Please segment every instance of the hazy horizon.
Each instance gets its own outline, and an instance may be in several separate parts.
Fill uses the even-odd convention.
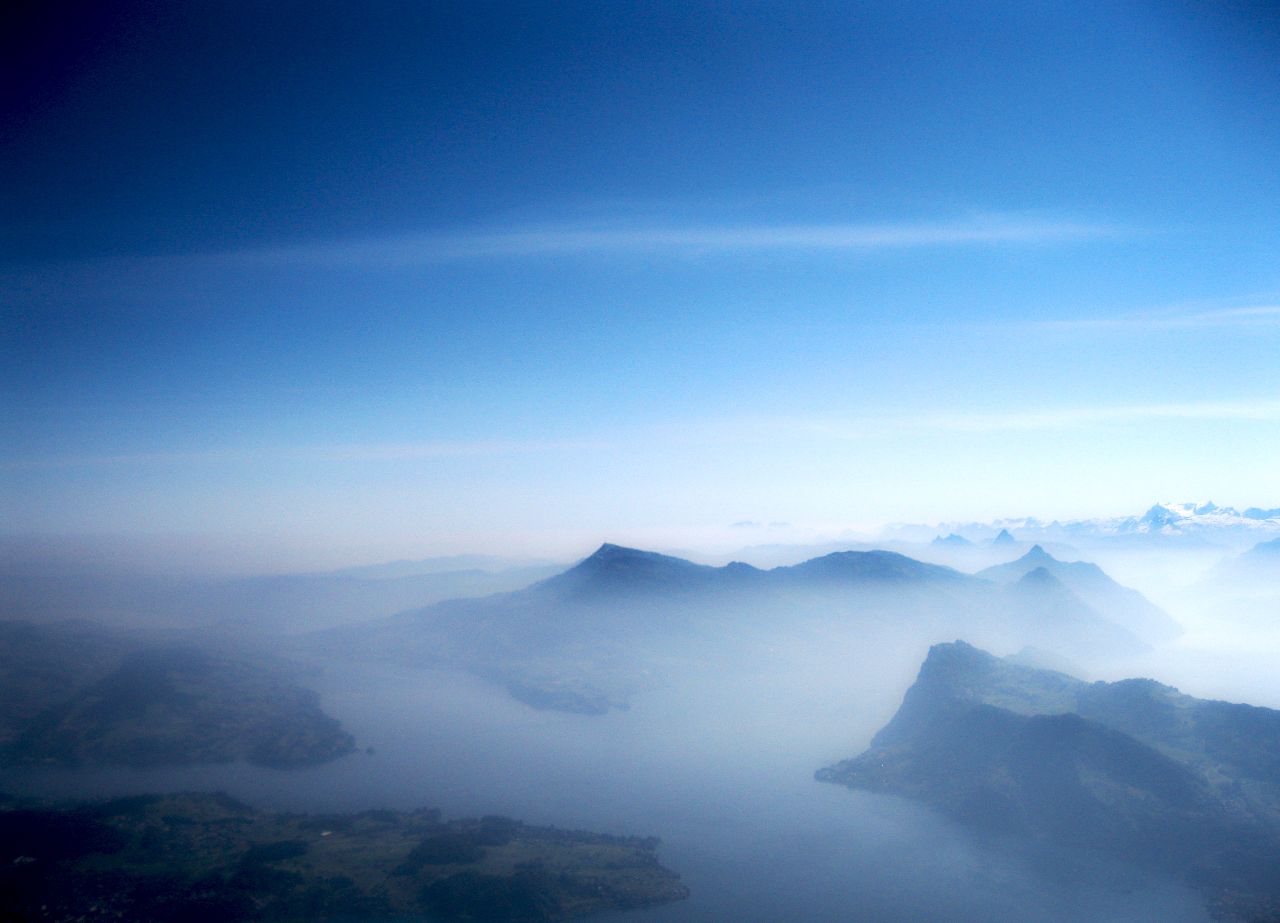
[[[1280,93],[1272,63],[1280,23],[1266,4],[1093,3],[1068,7],[873,3],[850,7],[800,6],[388,5],[310,10],[121,4],[68,19],[33,8],[15,21],[0,141],[0,300],[4,301],[0,489],[3,534],[178,536],[293,568],[458,552],[566,554],[604,540],[663,547],[725,545],[732,522],[790,523],[796,534],[829,537],[891,521],[932,522],[1033,515],[1046,519],[1137,513],[1158,499],[1280,506],[1280,275]]]
[[[545,920],[744,921],[1239,923],[1280,919],[1280,242],[1280,4],[1263,0],[732,2],[513,0],[237,3],[127,0],[102,4],[24,3],[0,15],[0,799],[0,908],[17,919]],[[132,796],[87,809],[62,800]]]

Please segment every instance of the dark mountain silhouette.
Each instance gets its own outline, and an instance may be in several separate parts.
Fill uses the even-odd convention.
[[[529,590],[536,595],[569,598],[589,597],[594,595],[669,594],[679,595],[723,589],[748,580],[759,571],[744,564],[735,564],[720,568],[696,564],[683,559],[653,552],[637,550],[606,543],[594,553],[567,571],[540,582]]]
[[[968,582],[969,578],[960,572],[945,566],[927,563],[890,551],[874,550],[861,552],[853,551],[836,552],[788,567],[776,568],[768,573],[778,579],[806,582],[813,584],[824,582],[835,583],[858,583],[882,585],[928,584],[957,586]]]
[[[1198,699],[1148,679],[1089,684],[1057,672],[1010,663],[962,642],[934,645],[895,717],[875,737],[863,755],[818,772],[819,780],[918,799],[972,826],[1067,847],[1111,851],[1127,860],[1177,873],[1209,892],[1217,903],[1280,908],[1280,744],[1280,711]]]
[[[1120,585],[1096,565],[1088,562],[1064,562],[1052,556],[1040,545],[1036,545],[1016,561],[983,569],[975,576],[1001,583],[1015,583],[1035,570],[1045,570],[1090,607],[1150,644],[1171,639],[1181,633],[1181,628],[1169,615],[1137,591]]]
[[[873,644],[880,640],[926,644],[962,630],[996,648],[1012,651],[1033,643],[1079,660],[1141,649],[1141,643],[1050,577],[1037,577],[1011,588],[889,551],[839,551],[795,565],[763,570],[739,562],[716,568],[661,554],[606,544],[574,567],[522,590],[479,599],[453,600],[398,615],[377,623],[313,636],[313,643],[348,656],[367,656],[409,664],[459,666],[505,685],[516,697],[538,707],[597,713],[619,703],[663,674],[697,668],[731,650],[764,655],[771,644],[827,632]]]
[[[998,534],[993,538],[990,544],[995,547],[1010,546],[1017,544],[1016,540],[1007,529],[1002,528]]]

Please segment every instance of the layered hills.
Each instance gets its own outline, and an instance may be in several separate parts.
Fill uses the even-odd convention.
[[[999,650],[1014,651],[1031,644],[1077,661],[1092,661],[1142,650],[1152,622],[1171,622],[1150,603],[1134,618],[1136,593],[1111,584],[1112,593],[1094,592],[1089,603],[1072,587],[1089,583],[1038,549],[1026,574],[1012,582],[971,575],[883,550],[835,552],[795,565],[764,570],[737,562],[716,568],[657,553],[606,544],[576,566],[522,590],[483,598],[444,602],[355,629],[319,634],[311,639],[318,647],[405,663],[458,666],[504,684],[520,698],[535,706],[585,712],[604,712],[662,674],[696,668],[698,662],[727,651],[742,655],[796,638],[848,637],[870,646],[886,639],[922,646],[961,632]]]
[[[1037,545],[1015,561],[978,571],[976,576],[1000,583],[1014,583],[1038,572],[1052,579],[1075,595],[1089,607],[1125,627],[1148,642],[1168,640],[1178,635],[1182,629],[1169,615],[1137,591],[1120,585],[1095,564],[1088,562],[1064,562],[1052,556],[1041,545]]]
[[[1237,546],[1280,533],[1280,508],[1250,507],[1241,510],[1208,502],[1160,502],[1138,514],[1099,518],[1045,521],[1032,517],[987,522],[945,523],[931,526],[901,524],[887,528],[881,538],[915,541],[927,540],[941,532],[951,533],[974,542],[984,542],[1001,532],[1007,532],[1021,541],[1064,542],[1085,546],[1186,548],[1200,546]]]
[[[1222,919],[1269,918],[1280,906],[1280,712],[1238,704],[1197,699],[1148,679],[1087,683],[1064,674],[1011,663],[962,642],[934,645],[897,713],[862,755],[817,772],[817,779],[915,799],[976,828],[1061,847],[1103,851],[1180,876],[1206,891]]]

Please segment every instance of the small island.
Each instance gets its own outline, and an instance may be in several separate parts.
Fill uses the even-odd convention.
[[[0,892],[11,919],[59,922],[128,920],[133,923],[275,921],[430,919],[453,920],[558,921],[603,911],[636,908],[683,899],[688,893],[678,875],[658,864],[656,839],[607,835],[531,826],[501,816],[443,821],[438,811],[373,810],[355,814],[273,814],[260,812],[219,793],[135,797],[70,805],[48,805],[7,799],[0,801]]]

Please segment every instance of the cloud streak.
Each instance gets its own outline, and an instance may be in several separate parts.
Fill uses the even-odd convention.
[[[87,456],[32,457],[0,460],[0,470],[29,471],[86,468],[122,468],[182,465],[288,463],[315,464],[374,464],[510,457],[560,453],[599,454],[617,451],[634,452],[638,447],[731,445],[786,440],[813,440],[839,443],[912,437],[929,434],[977,435],[1151,424],[1173,421],[1198,422],[1280,422],[1280,397],[1240,401],[1216,401],[1038,409],[1015,412],[916,413],[898,416],[876,415],[838,419],[802,418],[723,418],[618,430],[585,437],[536,440],[492,440],[364,443]]]
[[[1215,401],[1042,409],[1014,412],[965,412],[911,415],[895,419],[875,417],[849,421],[805,421],[787,425],[794,431],[847,440],[851,440],[926,432],[946,432],[962,434],[988,434],[1042,430],[1071,429],[1111,425],[1128,425],[1178,421],[1250,421],[1259,422],[1280,421],[1280,397],[1249,401]]]
[[[123,468],[151,466],[260,463],[265,462],[339,463],[426,461],[463,458],[475,458],[526,455],[560,451],[594,451],[603,447],[599,441],[583,439],[528,441],[492,439],[494,440],[366,443],[137,453],[17,458],[0,461],[0,470],[14,471],[86,468]]]
[[[1136,313],[1107,318],[1085,318],[1042,322],[1034,326],[1044,329],[1068,331],[1084,331],[1149,332],[1169,330],[1229,328],[1257,328],[1280,327],[1280,305],[1262,304],[1242,307]]]
[[[1041,221],[1002,217],[988,217],[969,220],[879,224],[858,223],[655,226],[545,226],[503,231],[416,235],[270,248],[221,255],[221,259],[242,263],[276,265],[309,264],[367,267],[400,267],[460,261],[568,256],[673,253],[694,256],[721,254],[769,252],[839,254],[930,247],[1057,244],[1116,236],[1123,230],[1108,224],[1062,221]]]

